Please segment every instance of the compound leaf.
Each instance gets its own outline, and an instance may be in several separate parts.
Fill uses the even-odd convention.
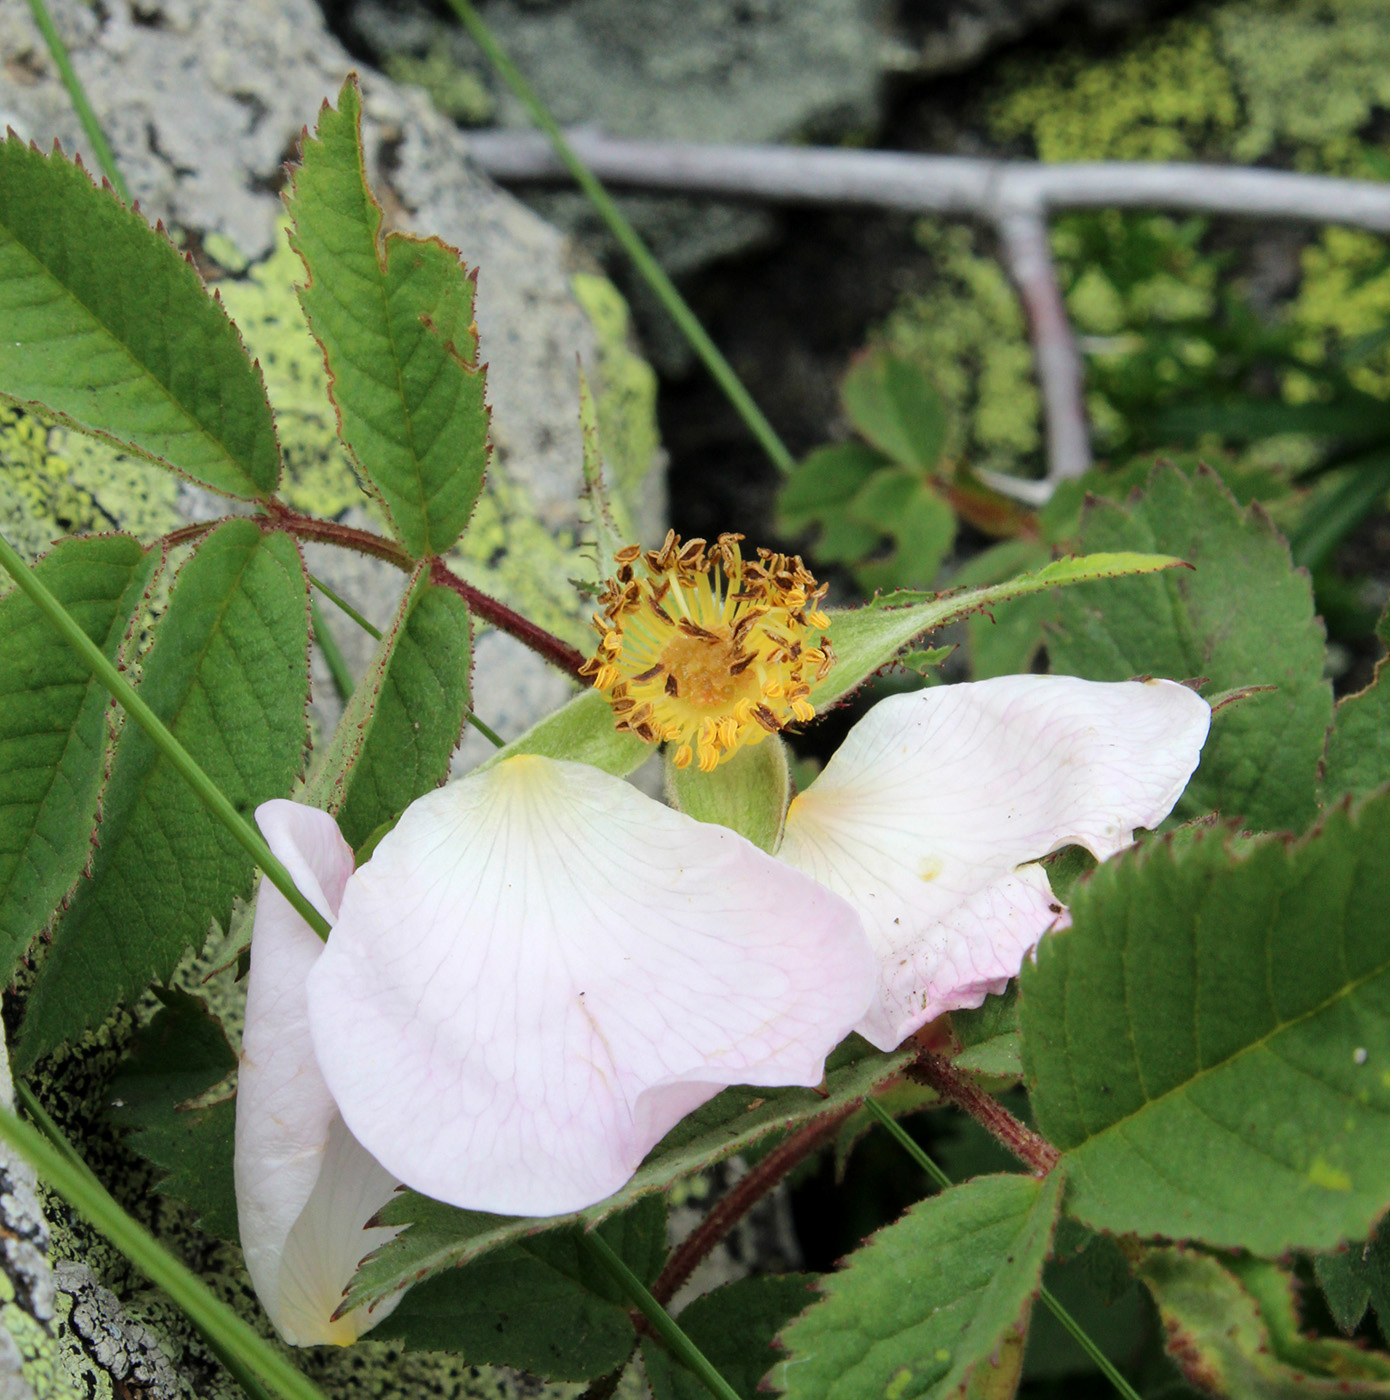
[[[468,708],[471,660],[470,621],[466,603],[455,591],[431,583],[427,563],[416,571],[366,673],[355,688],[320,769],[305,798],[335,815],[347,841],[356,849],[382,824],[395,821],[411,802],[446,779]]]
[[[1190,478],[1172,466],[1156,468],[1145,495],[1125,506],[1099,500],[1089,503],[1082,524],[1083,548],[1158,550],[1181,557],[1195,567],[1155,578],[1135,579],[1058,596],[1059,626],[1047,643],[1054,671],[1112,682],[1150,674],[1180,679],[1205,678],[1211,691],[1255,685],[1274,685],[1278,692],[1234,709],[1211,735],[1198,770],[1176,808],[1179,819],[1216,809],[1260,829],[1303,829],[1316,814],[1317,769],[1333,707],[1330,684],[1324,679],[1324,643],[1307,574],[1293,567],[1286,544],[1257,505],[1243,510],[1217,476],[1205,470]]]
[[[1042,1181],[1019,1175],[982,1176],[921,1202],[851,1255],[843,1269],[821,1280],[824,1297],[782,1332],[780,1343],[789,1353],[772,1378],[791,1400],[829,1400],[833,1397],[946,1397],[963,1388],[977,1364],[991,1355],[1011,1332],[1039,1285],[1063,1191],[1059,1172]]]
[[[46,157],[12,134],[0,144],[0,394],[144,455],[217,492],[246,499],[268,499],[279,485],[280,452],[260,370],[248,359],[236,328],[162,229],[150,229],[137,210],[126,209],[108,189],[98,189],[81,166],[56,152]]]
[[[324,104],[315,137],[307,140],[286,201],[293,223],[291,241],[309,276],[299,295],[311,328],[323,348],[342,436],[402,544],[416,558],[444,554],[458,541],[474,508],[487,464],[487,412],[473,316],[474,285],[456,250],[435,239],[426,240],[396,232],[381,237],[382,211],[366,183],[360,132],[361,97],[355,74],[341,88],[337,109]]]
[[[0,985],[9,981],[16,964],[68,894],[89,860],[103,771],[108,695],[90,670],[24,593],[16,589],[0,600]],[[35,572],[107,656],[114,659],[132,617],[142,601],[161,557],[125,535],[64,540],[35,566]]]
[[[26,1066],[67,1037],[96,1024],[117,1001],[170,974],[186,946],[201,946],[212,924],[228,919],[235,896],[248,894],[254,872],[250,859],[138,725],[126,724],[114,749],[90,880],[79,885],[30,997],[17,1056]],[[218,525],[179,573],[144,666],[139,692],[237,808],[249,819],[262,801],[286,795],[301,769],[306,736],[308,604],[303,564],[295,541],[246,518]]]
[[[1272,837],[1238,839],[1221,830],[1189,828],[1102,866],[1072,892],[1072,928],[1063,936],[1045,938],[1021,974],[1020,1014],[1026,1072],[1040,1129],[1065,1155],[1071,1213],[1097,1230],[1202,1241],[1273,1257],[1291,1248],[1322,1249],[1366,1234],[1390,1196],[1390,927],[1383,914],[1390,895],[1390,793],[1354,809],[1340,808],[1297,845]]]

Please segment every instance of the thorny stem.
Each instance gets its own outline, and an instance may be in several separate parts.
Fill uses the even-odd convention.
[[[431,581],[460,594],[474,614],[521,642],[556,667],[585,683],[578,673],[585,657],[574,647],[459,577],[438,557],[431,563]],[[278,501],[264,502],[268,521],[299,538],[330,544],[381,560],[406,572],[412,571],[417,563],[398,543],[365,530],[295,512]],[[171,546],[197,540],[221,521],[195,523],[172,532],[165,538]]]
[[[764,1157],[737,1182],[672,1254],[652,1288],[653,1296],[664,1305],[670,1300],[719,1241],[747,1214],[749,1210],[797,1165],[835,1133],[859,1105],[853,1104],[805,1126]]]
[[[907,1072],[909,1077],[932,1088],[944,1099],[959,1107],[983,1127],[1003,1146],[1026,1165],[1034,1175],[1045,1176],[1058,1162],[1060,1154],[1052,1144],[1015,1118],[992,1096],[986,1093],[958,1071],[945,1058],[923,1049]]]

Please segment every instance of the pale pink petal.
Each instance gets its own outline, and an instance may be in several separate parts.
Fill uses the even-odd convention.
[[[1080,844],[1102,860],[1132,843],[1134,829],[1155,826],[1169,813],[1196,766],[1209,726],[1210,709],[1192,690],[1168,681],[1093,683],[1070,677],[1012,676],[976,683],[937,687],[884,699],[857,724],[821,774],[791,805],[778,857],[845,897],[859,911],[880,962],[880,983],[875,1005],[858,1030],[879,1047],[890,1049],[923,1023],[948,1010],[976,1005],[1018,971],[1023,956],[1062,913],[1041,868],[1027,864],[1067,844]]]
[[[502,1213],[549,1215],[581,1208],[616,1191],[669,1128],[725,1085],[817,1084],[826,1054],[865,1013],[876,973],[858,918],[844,902],[724,828],[700,823],[647,799],[630,785],[583,765],[523,756],[418,799],[349,883],[333,936],[309,979],[310,1022],[320,1063],[349,1128],[383,1165],[416,1190],[454,1205]]]
[[[397,1184],[347,1132],[315,1060],[307,1019],[306,980],[325,945],[270,883],[263,880],[257,902],[238,1088],[234,1169],[242,1247],[255,1290],[280,1334],[293,1344],[349,1343],[391,1310],[385,1305],[369,1317],[359,1311],[333,1323],[332,1315],[359,1260],[396,1231],[362,1226],[393,1194]],[[331,921],[335,916],[353,866],[353,855],[330,816],[285,800],[258,808],[257,820],[269,844],[307,898]]]

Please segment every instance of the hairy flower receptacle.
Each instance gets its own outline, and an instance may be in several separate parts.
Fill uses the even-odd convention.
[[[606,583],[593,624],[601,639],[596,653],[580,669],[609,697],[618,726],[649,742],[668,741],[677,745],[673,761],[682,769],[694,761],[706,772],[745,744],[759,742],[794,722],[811,720],[816,712],[809,699],[812,683],[827,674],[834,660],[828,639],[820,633],[830,622],[820,606],[826,592],[797,558],[759,549],[756,562],[743,559],[737,534],[722,534],[711,549],[699,538],[684,543],[671,531],[660,549],[644,552],[634,544],[616,554],[617,574]]]

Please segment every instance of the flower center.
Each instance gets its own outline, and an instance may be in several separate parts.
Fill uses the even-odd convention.
[[[820,606],[826,592],[797,559],[760,549],[756,562],[743,560],[737,534],[722,534],[710,550],[700,538],[683,543],[672,531],[658,551],[629,546],[616,555],[617,573],[605,586],[593,624],[601,639],[597,652],[581,668],[609,698],[618,727],[651,742],[662,740],[678,743],[673,762],[682,769],[694,761],[706,772],[746,743],[757,743],[791,723],[815,717],[809,698],[812,682],[823,678],[834,662],[829,642],[820,632],[830,624]]]

